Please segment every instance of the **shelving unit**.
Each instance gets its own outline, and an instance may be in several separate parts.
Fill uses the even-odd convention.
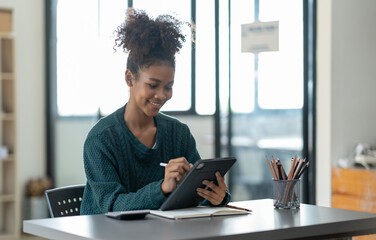
[[[1,94],[0,101],[0,145],[8,148],[8,156],[0,158],[0,239],[7,238],[14,238],[20,236],[20,200],[17,181],[18,181],[17,168],[18,160],[17,162],[16,129],[17,112],[16,105],[16,85],[14,53],[14,38],[12,34],[12,10],[6,9],[0,9],[0,17],[1,21],[0,28],[0,90]]]

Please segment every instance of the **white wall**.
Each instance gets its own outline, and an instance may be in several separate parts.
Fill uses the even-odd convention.
[[[330,187],[331,177],[330,168],[339,158],[349,156],[358,142],[366,142],[376,146],[376,93],[376,29],[374,25],[376,21],[376,1],[370,0],[318,0],[318,35],[317,58],[317,172],[317,201],[318,205],[330,206],[331,185]]]
[[[358,142],[368,142],[374,145],[376,144],[376,49],[376,1],[372,0],[334,0],[332,7],[333,11],[332,24],[332,54],[333,58],[332,65],[332,92],[333,96],[332,101],[332,121],[333,127],[332,132],[333,136],[332,143],[332,160],[336,160],[341,157],[346,156],[352,151]]]
[[[319,0],[317,6],[317,97],[316,134],[316,173],[316,204],[324,206],[330,206],[330,198],[331,190],[330,186],[331,176],[330,168],[331,150],[331,67],[332,58],[331,53],[331,26],[331,10],[332,12],[331,0]]]
[[[16,92],[17,122],[16,126],[17,134],[17,149],[18,163],[19,193],[22,197],[22,203],[24,199],[25,184],[29,179],[43,176],[45,172],[46,153],[45,144],[45,72],[44,67],[45,61],[44,54],[45,50],[44,37],[44,0],[38,0],[27,1],[21,0],[0,0],[0,7],[7,7],[13,9],[13,28],[15,39],[15,47],[16,83]]]

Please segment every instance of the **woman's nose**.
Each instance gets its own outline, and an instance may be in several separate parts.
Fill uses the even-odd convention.
[[[167,99],[167,93],[166,95],[165,91],[161,90],[158,90],[155,94],[155,96],[154,97],[159,100],[163,101]]]

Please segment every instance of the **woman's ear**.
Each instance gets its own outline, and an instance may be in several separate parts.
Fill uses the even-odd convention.
[[[133,86],[133,82],[131,81],[135,80],[134,74],[129,70],[127,69],[125,72],[125,80],[128,86],[131,87]]]

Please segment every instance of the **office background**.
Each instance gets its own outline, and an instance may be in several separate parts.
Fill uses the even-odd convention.
[[[374,122],[376,115],[376,98],[374,90],[376,86],[376,45],[376,31],[374,27],[376,2],[369,0],[317,0],[317,52],[316,153],[316,201],[318,205],[330,206],[331,186],[330,188],[331,175],[330,170],[333,163],[339,158],[349,155],[358,142],[365,142],[376,144],[376,126]],[[24,188],[27,181],[33,178],[44,176],[46,171],[46,147],[45,46],[44,0],[25,1],[17,0],[0,0],[0,7],[10,7],[14,9],[14,27],[16,40],[17,98],[18,120],[17,124],[18,154],[19,164],[18,171],[20,194],[24,199]],[[75,119],[57,119],[56,138],[57,170],[56,175],[59,186],[84,182],[82,159],[82,144],[94,120],[86,122]],[[211,157],[213,150],[213,146],[210,141],[206,141],[206,136],[213,135],[213,118],[206,116],[197,117],[181,116],[180,119],[188,124],[197,140],[200,151],[203,157]]]

